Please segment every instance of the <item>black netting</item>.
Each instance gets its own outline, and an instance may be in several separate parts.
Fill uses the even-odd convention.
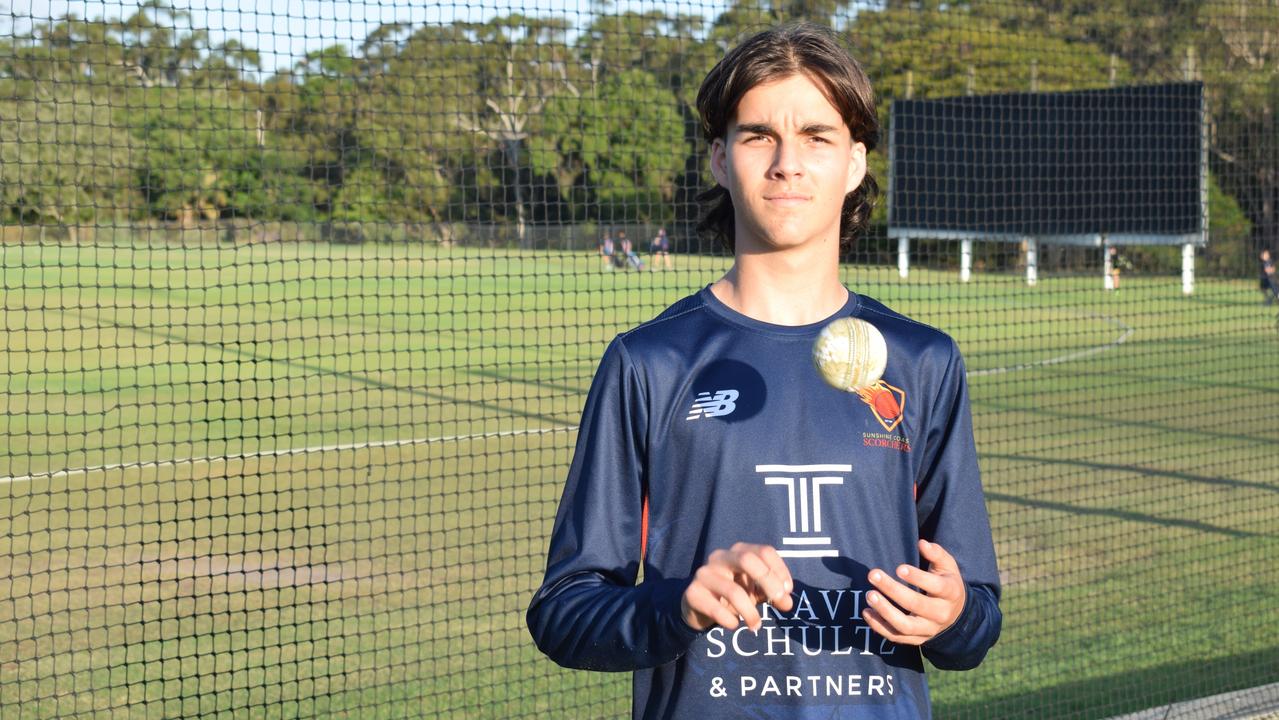
[[[977,439],[1004,585],[1004,636],[977,671],[929,674],[939,718],[1104,718],[1203,698],[1176,717],[1247,717],[1279,706],[1279,328],[1258,254],[1279,247],[1279,9],[1274,2],[799,2],[446,5],[385,2],[11,3],[0,23],[0,717],[618,717],[629,713],[629,677],[559,670],[533,648],[522,614],[544,570],[546,545],[589,379],[608,339],[720,276],[732,259],[695,231],[698,192],[711,183],[693,101],[703,75],[744,32],[802,17],[833,25],[868,70],[886,132],[898,101],[921,112],[943,150],[895,186],[888,132],[870,167],[900,206],[942,221],[904,228],[883,201],[841,270],[846,285],[955,336],[967,358]],[[1061,97],[1132,97],[1169,86],[1167,109],[1107,110],[1097,133],[1085,101],[1047,133],[1031,113],[1010,112],[967,125],[946,113],[1001,97],[1038,109]],[[968,181],[999,189],[1025,136],[1082,174],[1051,173],[1015,200],[992,190],[977,213]],[[1046,206],[1059,225],[1004,226],[982,213]],[[1081,162],[1072,128],[1143,144],[1135,155],[1091,145]],[[1134,231],[1111,201],[1145,203],[1153,229]],[[1155,192],[1176,166],[1176,193]]]

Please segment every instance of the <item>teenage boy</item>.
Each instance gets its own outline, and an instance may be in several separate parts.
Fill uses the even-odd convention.
[[[803,23],[760,33],[727,54],[706,77],[696,99],[717,185],[701,197],[709,206],[700,226],[732,247],[735,264],[721,279],[611,342],[592,383],[551,541],[546,575],[528,610],[528,625],[540,649],[561,665],[592,670],[633,671],[633,715],[637,718],[927,718],[931,714],[922,658],[943,669],[974,668],[999,637],[998,574],[975,454],[963,362],[952,339],[845,288],[839,278],[839,254],[867,224],[876,187],[865,162],[879,135],[872,91],[864,73],[828,30]],[[813,341],[826,323],[849,315],[875,324],[886,340],[889,360],[875,401],[826,386],[810,360]]]

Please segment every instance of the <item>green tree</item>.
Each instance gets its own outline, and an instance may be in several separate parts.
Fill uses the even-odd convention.
[[[12,80],[0,80],[0,218],[9,221],[63,225],[74,241],[78,225],[122,215],[140,202],[128,189],[127,167],[134,147],[128,133],[113,123],[109,107],[95,102],[90,88],[59,86],[54,97],[40,93],[23,97],[5,92],[5,85],[12,87]]]
[[[361,125],[366,144],[376,152],[376,166],[389,204],[386,211],[401,221],[432,221],[445,242],[451,238],[447,221],[453,218],[457,176],[467,163],[473,162],[471,135],[459,131],[454,119],[470,107],[458,91],[456,76],[469,73],[464,48],[468,41],[460,27],[427,25],[405,36],[407,28],[386,25],[366,40],[363,56],[380,69],[370,86],[371,108]]]
[[[661,213],[685,228],[690,227],[697,214],[696,195],[712,181],[707,169],[695,102],[700,83],[722,53],[716,44],[705,39],[708,26],[704,18],[698,15],[668,14],[655,10],[646,12],[628,12],[597,16],[579,38],[577,45],[581,65],[589,71],[589,78],[581,82],[582,91],[598,95],[600,84],[613,75],[635,69],[645,70],[674,95],[683,139],[683,157],[674,181],[674,192],[668,197],[671,210]],[[575,195],[586,195],[586,177],[573,156],[564,157],[570,180],[578,180]]]
[[[361,145],[357,124],[362,111],[359,95],[364,78],[359,77],[359,62],[344,45],[334,45],[310,53],[289,72],[281,73],[266,82],[262,95],[264,122],[267,132],[266,142],[282,159],[281,168],[295,168],[295,176],[284,175],[269,178],[273,186],[292,195],[283,199],[291,208],[287,215],[297,219],[356,219],[359,211],[346,205],[355,198],[351,193],[342,194],[343,185],[355,169],[367,159]],[[354,202],[361,209],[369,204],[366,196]]]
[[[589,71],[579,83],[583,92],[613,75],[641,68],[655,77],[659,83],[692,105],[700,80],[713,64],[715,59],[711,47],[698,39],[705,29],[705,20],[701,16],[680,14],[670,15],[657,9],[644,12],[627,11],[621,13],[596,16],[579,37],[576,46],[581,65]]]
[[[1195,39],[1196,70],[1204,78],[1210,126],[1210,148],[1214,168],[1224,190],[1238,198],[1254,229],[1252,248],[1245,249],[1237,266],[1242,273],[1255,269],[1255,248],[1279,246],[1279,30],[1279,1],[1260,0],[1247,3],[1210,2],[1202,4],[1197,22],[1202,31]]]
[[[146,0],[132,16],[109,23],[124,49],[119,60],[128,73],[143,87],[164,86],[176,86],[200,67],[209,47],[208,30],[190,28],[191,12],[176,9],[163,0]]]
[[[1234,196],[1223,191],[1214,175],[1209,175],[1208,213],[1209,221],[1209,241],[1205,251],[1206,264],[1211,271],[1228,275],[1247,275],[1255,271],[1255,258],[1251,247],[1252,224]]]
[[[11,38],[9,52],[0,57],[0,74],[14,81],[14,89],[21,93],[34,91],[50,98],[54,85],[87,83],[102,91],[122,86],[124,75],[121,71],[124,47],[113,33],[110,23],[100,20],[82,20],[71,13],[59,19],[34,24],[29,33]]]
[[[106,25],[69,16],[35,25],[29,33],[8,39],[0,53],[0,218],[22,222],[63,224],[74,240],[78,225],[97,219],[120,216],[139,203],[129,191],[127,168],[133,146],[127,132],[112,121],[111,100],[103,85],[110,73],[104,70],[119,48],[112,46]]]
[[[718,16],[714,20],[710,39],[724,51],[735,45],[747,35],[782,23],[804,21],[830,26],[837,20],[836,11],[849,8],[853,3],[849,0],[736,0],[733,4]]]
[[[137,149],[134,166],[137,185],[149,214],[177,221],[188,228],[200,220],[214,220],[226,214],[254,215],[265,209],[253,200],[262,196],[263,151],[258,142],[254,110],[244,97],[227,91],[192,88],[154,87],[135,89],[116,117],[117,124],[132,129]]]
[[[220,44],[209,47],[201,62],[190,73],[185,83],[192,86],[235,89],[253,95],[259,88],[258,83],[246,80],[245,71],[249,69],[261,70],[261,56],[258,51],[243,45],[238,40],[230,39]]]
[[[541,130],[531,141],[533,168],[554,174],[564,160],[581,171],[570,183],[579,190],[575,202],[598,209],[598,218],[607,221],[648,220],[669,221],[677,177],[684,163],[687,147],[677,99],[654,76],[641,69],[632,69],[609,76],[593,94],[557,98],[547,106]]]
[[[125,20],[83,20],[71,15],[34,26],[31,32],[10,42],[10,51],[0,57],[0,84],[7,86],[3,152],[12,157],[4,192],[10,216],[71,224],[112,215],[158,215],[189,223],[224,212],[235,203],[261,194],[252,177],[263,165],[238,156],[243,149],[256,147],[252,133],[245,135],[245,81],[240,71],[257,63],[256,53],[231,41],[210,49],[205,32],[189,29],[190,15],[151,1]],[[212,81],[224,90],[196,90],[196,84],[208,87]]]
[[[1202,2],[1198,0],[1129,0],[1119,3],[1102,0],[1039,0],[1033,3],[1011,3],[1004,0],[968,0],[951,7],[965,8],[973,14],[994,21],[1011,33],[1029,33],[1053,37],[1070,44],[1085,44],[1096,48],[1106,55],[1113,54],[1129,68],[1131,76],[1141,82],[1161,82],[1181,76],[1181,50],[1196,32],[1196,17]],[[943,3],[929,1],[928,6],[943,7]]]
[[[569,27],[566,20],[555,18],[536,18],[515,14],[496,18],[484,23],[462,25],[472,42],[468,68],[472,73],[468,79],[475,94],[471,112],[456,115],[456,126],[490,143],[499,165],[489,177],[498,177],[504,193],[491,199],[514,212],[517,239],[522,247],[527,244],[527,224],[529,220],[529,177],[526,172],[527,146],[531,127],[548,102],[560,92],[581,93],[569,80],[569,68],[575,58],[565,39]],[[484,180],[489,173],[477,173],[476,180]]]
[[[1111,56],[1091,43],[1067,40],[1026,23],[1005,26],[1001,18],[963,6],[926,9],[891,7],[882,11],[862,11],[845,35],[873,82],[885,110],[898,97],[938,97],[1005,92],[1058,91],[1103,87],[1130,81],[1133,75],[1125,63],[1112,64]]]

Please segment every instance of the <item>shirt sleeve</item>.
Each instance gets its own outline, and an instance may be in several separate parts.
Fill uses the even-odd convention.
[[[999,600],[1001,591],[988,515],[985,505],[975,447],[964,362],[952,340],[950,358],[940,385],[941,389],[934,403],[926,439],[923,468],[918,487],[917,505],[920,537],[939,544],[955,557],[966,585],[965,605],[960,615],[950,627],[924,644],[921,651],[939,669],[959,670],[975,668],[998,639],[1002,622]]]
[[[552,531],[545,579],[531,601],[526,620],[534,641],[545,654],[562,666],[589,670],[628,671],[656,667],[680,657],[700,633],[685,624],[680,612],[680,599],[689,580],[662,579],[635,585],[641,560],[643,494],[646,478],[642,460],[645,456],[647,416],[644,390],[619,337],[610,344],[595,376],[584,409],[575,452]]]

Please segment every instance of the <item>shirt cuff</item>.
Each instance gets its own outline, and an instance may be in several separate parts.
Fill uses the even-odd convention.
[[[954,655],[961,654],[966,650],[973,634],[981,622],[979,604],[975,597],[973,588],[965,582],[966,592],[964,606],[960,614],[951,625],[940,633],[924,643],[922,647],[943,655]]]
[[[655,590],[654,602],[661,624],[671,632],[676,640],[686,646],[690,644],[705,632],[691,627],[684,618],[682,612],[682,596],[692,580],[686,579],[668,579],[657,581],[660,587]]]

